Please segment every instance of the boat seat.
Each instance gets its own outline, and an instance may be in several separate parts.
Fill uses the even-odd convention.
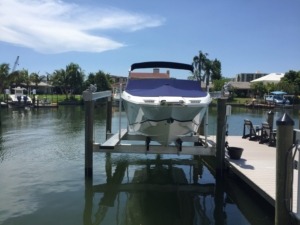
[[[249,119],[244,119],[243,134],[242,138],[249,138],[249,140],[259,140],[260,136],[259,133],[261,129],[258,125],[255,125],[255,127]]]
[[[263,122],[262,125],[260,141],[259,144],[268,143],[269,146],[276,146],[276,130],[273,130],[272,126],[270,126],[268,122]]]

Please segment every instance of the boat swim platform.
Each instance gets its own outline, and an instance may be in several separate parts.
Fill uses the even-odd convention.
[[[237,160],[230,159],[227,155],[225,162],[229,169],[231,171],[244,181],[255,191],[259,194],[272,205],[275,207],[276,191],[276,147],[272,147],[267,144],[259,144],[259,141],[253,141],[248,139],[244,139],[240,136],[228,136],[227,139],[230,147],[240,147],[244,149],[242,154],[241,159]],[[294,169],[293,182],[293,212],[296,212],[297,208],[297,201],[298,179],[298,170]],[[299,160],[297,154],[295,160]]]
[[[176,145],[163,146],[153,141],[149,144],[149,148],[145,143],[145,136],[141,135],[134,135],[128,134],[127,129],[121,129],[121,131],[116,133],[107,139],[104,143],[100,144],[94,143],[94,152],[117,153],[126,153],[149,154],[167,154],[190,155],[196,155],[215,156],[216,152],[216,148],[215,143],[211,137],[211,139],[207,138],[207,144],[204,146],[194,146],[194,142],[200,138],[197,135],[188,137],[182,137],[183,145],[180,147]],[[201,141],[206,137],[200,137]]]

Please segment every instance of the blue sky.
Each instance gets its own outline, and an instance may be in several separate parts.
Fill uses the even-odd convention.
[[[219,59],[222,64],[222,76],[227,77],[234,77],[237,73],[246,72],[286,72],[290,70],[300,70],[300,0],[280,0],[213,0],[209,1],[201,0],[190,0],[186,1],[172,0],[153,0],[149,1],[123,0],[13,0],[0,0],[0,63],[9,63],[12,68],[17,56],[20,56],[18,69],[28,69],[29,73],[37,72],[41,75],[54,72],[54,70],[63,68],[71,62],[79,64],[86,74],[100,70],[113,75],[127,76],[130,65],[136,62],[158,60],[191,63],[193,58],[200,51],[207,53],[210,59]],[[187,76],[178,74],[176,78],[182,78]]]

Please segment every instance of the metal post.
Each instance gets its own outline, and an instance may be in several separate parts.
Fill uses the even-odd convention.
[[[300,217],[300,156],[299,151],[298,154],[298,162],[297,166],[298,172],[298,183],[297,198],[297,214],[299,219]],[[300,150],[296,150],[298,151]]]
[[[119,104],[119,140],[121,140],[121,118],[122,104],[122,96],[121,98],[122,92],[122,83],[120,83],[119,90],[120,95]]]
[[[92,178],[93,176],[93,131],[94,113],[94,109],[93,94],[92,90],[87,90],[83,92],[84,103],[85,109],[85,175],[86,179],[88,178]]]
[[[107,137],[108,133],[111,134],[112,130],[112,97],[108,97],[107,100],[107,111],[106,126],[106,139],[109,138]]]
[[[288,154],[291,152],[291,147],[293,143],[293,130],[294,122],[286,112],[283,116],[276,121],[277,129],[276,157],[276,190],[275,213],[275,225],[290,224],[290,216],[291,206],[292,178],[293,174],[292,173],[292,169],[288,170],[288,166],[291,167],[288,162],[292,163],[291,162],[292,154]]]
[[[92,85],[91,86],[91,87],[85,91],[83,92],[83,96],[85,108],[85,177],[88,178],[92,178],[93,174],[93,133],[94,113],[94,100],[96,100],[102,98],[110,97],[111,95],[111,91],[94,92],[96,91],[96,87]]]
[[[225,215],[224,208],[224,203],[225,205],[224,198],[224,179],[216,179],[215,183],[214,202],[215,203],[214,214],[215,224],[221,225],[225,225],[226,223],[224,213]]]
[[[93,175],[93,131],[94,111],[94,103],[91,99],[91,101],[85,101],[85,176],[86,178],[94,176]]]
[[[219,98],[217,102],[217,125],[216,144],[216,175],[222,177],[223,177],[224,162],[225,154],[225,143],[226,123],[226,102],[227,98]]]
[[[300,130],[300,110],[298,113],[299,118],[298,116],[299,122],[298,127]]]
[[[209,120],[208,113],[209,109],[207,106],[205,116],[205,125],[204,129],[205,127],[204,131],[205,139],[205,143],[207,143],[208,129],[208,118]]]
[[[83,216],[83,224],[93,224],[93,219],[92,215],[93,209],[93,183],[92,179],[85,179],[85,204]]]

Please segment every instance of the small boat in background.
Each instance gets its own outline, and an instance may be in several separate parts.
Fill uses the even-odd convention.
[[[28,95],[24,94],[25,88],[17,87],[16,88],[12,88],[14,91],[14,93],[8,95],[8,104],[12,106],[22,107],[23,106],[28,106],[32,105],[32,100]]]
[[[145,136],[148,141],[152,140],[156,141],[162,145],[166,146],[174,142],[182,143],[181,140],[184,136],[192,136],[196,134],[203,118],[212,99],[209,93],[201,89],[199,81],[187,80],[170,78],[169,70],[165,73],[160,73],[159,68],[165,68],[188,71],[193,73],[193,66],[188,64],[169,62],[144,62],[132,64],[126,86],[122,94],[122,101],[126,112],[129,125],[129,134],[139,134]],[[153,73],[146,72],[142,73],[132,71],[138,69],[148,69],[153,67]]]
[[[290,105],[290,101],[289,100],[286,96],[287,96],[287,93],[282,91],[274,91],[269,94],[270,95],[265,95],[265,101],[269,103],[272,103],[276,105]]]

